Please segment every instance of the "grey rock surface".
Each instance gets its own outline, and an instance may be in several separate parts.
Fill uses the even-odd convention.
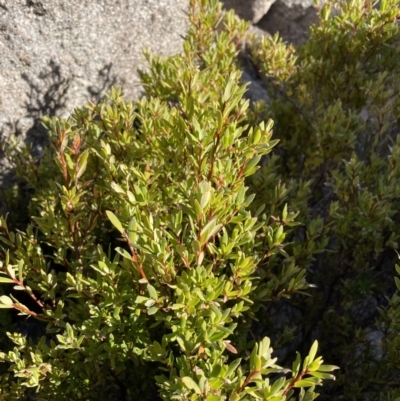
[[[254,65],[251,61],[251,55],[250,57],[251,47],[249,44],[251,41],[246,39],[244,47],[241,52],[239,56],[240,62],[243,69],[242,78],[242,82],[248,84],[247,91],[244,96],[252,102],[262,100],[268,105],[270,101],[267,90],[261,78],[256,70]],[[250,25],[247,32],[249,36],[254,36],[256,39],[256,41],[260,41],[264,37],[269,37],[270,35],[266,32],[262,30],[254,25]]]
[[[267,92],[261,80],[258,79],[253,75],[246,71],[244,71],[242,75],[242,82],[248,84],[247,91],[245,95],[246,98],[253,102],[256,101],[263,100],[267,105],[270,100]]]
[[[257,26],[263,30],[273,35],[277,32],[286,41],[298,45],[304,42],[308,38],[310,25],[318,22],[317,13],[312,0],[277,0],[271,7],[268,13],[258,22]]]
[[[12,134],[26,135],[26,139],[40,151],[44,134],[39,118],[44,115],[68,116],[75,107],[82,106],[85,102],[98,100],[112,85],[121,86],[128,99],[138,98],[142,91],[136,69],[144,64],[142,50],[145,46],[158,54],[173,54],[181,51],[182,37],[186,33],[188,22],[184,12],[188,6],[189,0],[0,0],[0,140]],[[223,0],[226,8],[234,7],[238,15],[252,22],[251,29],[273,34],[278,30],[285,39],[295,43],[304,40],[304,33],[313,19],[312,0],[268,0]],[[248,95],[253,100],[263,99],[267,101],[267,95],[256,75],[249,70],[243,74],[243,81],[252,81]]]
[[[157,54],[178,53],[181,49],[182,38],[187,28],[187,20],[184,12],[189,4],[187,0],[0,0],[0,138],[12,133],[21,134],[30,133],[34,142],[39,128],[38,119],[43,115],[67,115],[75,108],[90,100],[94,101],[100,98],[111,85],[122,86],[127,98],[137,98],[142,92],[135,69],[143,65],[142,48],[147,47]],[[313,20],[312,0],[261,0],[223,0],[226,8],[234,7],[239,15],[253,23],[258,22],[257,27],[266,32],[273,33],[279,30],[285,39],[297,42],[304,39],[304,32]]]
[[[35,129],[39,117],[44,114],[57,115],[66,115],[89,100],[98,100],[111,85],[122,86],[127,98],[137,98],[142,90],[135,70],[143,64],[142,48],[147,47],[159,54],[178,53],[181,49],[182,38],[187,28],[187,19],[184,13],[188,5],[188,0],[4,0],[0,0],[0,133],[3,137],[13,133],[25,133]]]
[[[237,15],[266,32],[273,35],[278,32],[283,39],[296,45],[303,43],[308,37],[310,25],[317,22],[317,15],[313,0],[221,0],[226,9],[234,9]],[[319,0],[319,4],[322,5],[324,1]]]
[[[276,0],[246,0],[248,1],[240,0],[221,0],[221,1],[226,9],[234,9],[238,16],[243,19],[249,21],[253,23],[257,23],[265,15],[266,15],[271,6]]]

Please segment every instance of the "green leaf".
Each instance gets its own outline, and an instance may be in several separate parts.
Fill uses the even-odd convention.
[[[271,387],[271,389],[270,393],[273,394],[277,393],[284,385],[286,381],[286,379],[285,377],[281,377],[275,381]]]
[[[114,213],[110,211],[106,211],[107,217],[108,217],[110,221],[113,225],[121,234],[124,233],[124,230],[121,223],[117,217]]]
[[[23,282],[23,269],[24,263],[23,259],[20,259],[18,263],[18,277],[20,282]]]
[[[220,110],[216,110],[218,124],[217,125],[219,131],[221,131],[221,130],[223,126],[223,121],[222,114]]]
[[[245,168],[243,172],[244,176],[250,175],[250,171],[258,164],[261,159],[261,155],[256,155],[258,156],[255,156],[247,163]]]
[[[135,303],[139,304],[144,303],[149,300],[149,298],[141,296],[137,296],[135,302]]]
[[[205,226],[200,233],[200,240],[199,240],[201,244],[205,244],[209,239],[211,237],[217,233],[220,229],[222,226],[222,224],[216,224],[216,220],[215,218],[210,221]]]
[[[194,240],[191,245],[192,245],[192,248],[194,252],[200,252],[201,250],[201,245],[199,241],[195,240]]]
[[[236,370],[240,364],[241,362],[241,358],[234,360],[229,366],[227,372],[225,373],[225,377],[229,378]]]
[[[303,380],[296,381],[294,385],[294,387],[298,388],[305,387],[309,387],[320,383],[320,379],[311,377],[308,378]],[[312,380],[313,379],[315,380]]]
[[[185,351],[186,351],[185,343],[183,339],[180,337],[176,337],[176,340],[181,348]]]
[[[156,299],[158,298],[158,295],[156,290],[152,285],[148,284],[147,285],[147,289],[151,298]]]
[[[242,186],[238,192],[236,197],[236,201],[235,202],[238,207],[240,207],[242,204],[243,203],[246,191],[246,187]]]
[[[0,283],[13,283],[15,282],[11,279],[7,277],[4,277],[0,276]]]
[[[119,320],[120,320],[120,316],[121,306],[115,306],[114,308],[113,315],[114,319]]]
[[[181,257],[188,257],[188,253],[187,248],[183,245],[180,244],[176,246],[176,249],[178,253]]]
[[[148,299],[144,304],[145,306],[149,308],[155,304],[156,302],[156,300],[154,299]]]
[[[173,304],[170,308],[170,309],[175,310],[181,309],[185,308],[185,305],[183,304]]]
[[[124,249],[119,247],[115,248],[115,251],[119,254],[125,258],[129,260],[132,260],[132,255]]]
[[[147,310],[147,314],[150,315],[152,315],[156,313],[159,309],[157,306],[153,306]]]
[[[207,395],[206,401],[218,401],[225,400],[225,397],[224,396],[220,396],[212,394],[208,394],[210,395]]]
[[[314,359],[314,361],[308,365],[308,371],[315,372],[313,371],[318,371],[319,367],[322,363],[322,357],[317,357],[319,358]]]
[[[199,202],[195,199],[193,203],[194,203],[195,214],[196,216],[196,220],[200,220],[202,217],[202,215],[203,211],[201,206]]]
[[[0,295],[0,300],[1,304],[6,305],[12,307],[14,303],[11,299],[11,298],[5,295],[1,296]]]
[[[201,391],[198,385],[191,377],[187,376],[186,376],[181,379],[186,388],[187,388],[190,390],[194,390],[196,394],[201,394]]]
[[[118,184],[114,182],[111,182],[111,188],[117,193],[121,194],[125,194],[125,192],[122,187]]]
[[[400,291],[400,279],[396,277],[394,277],[397,289]]]
[[[10,277],[14,279],[16,277],[15,274],[14,268],[10,265],[8,265],[7,264],[6,269]]]
[[[313,372],[308,373],[312,376],[323,379],[327,379],[334,380],[336,379],[335,376],[329,373],[322,372],[316,371],[314,372]]]
[[[318,349],[318,342],[319,341],[315,340],[311,347],[308,357],[309,357],[308,365],[309,365],[314,361],[316,354],[316,353]]]
[[[300,353],[296,351],[296,358],[294,362],[293,363],[292,367],[293,377],[297,377],[300,371],[301,357]]]
[[[222,102],[225,103],[228,101],[231,96],[232,88],[234,83],[232,77],[229,77],[230,80],[229,81],[225,89],[224,93],[222,97]]]
[[[72,340],[73,338],[74,340],[74,332],[72,326],[68,323],[66,323],[66,327],[67,333],[68,338]]]
[[[0,241],[1,241],[6,244],[12,247],[14,246],[14,244],[6,238],[4,236],[0,236]],[[33,220],[36,220],[34,219],[36,218],[32,217]]]
[[[396,264],[395,267],[397,274],[399,274],[400,276],[400,266]],[[400,256],[399,257],[400,259]]]
[[[287,211],[287,204],[286,202],[283,210],[282,213],[282,220],[285,221],[287,217],[288,212]]]
[[[204,210],[208,204],[211,198],[211,193],[212,192],[208,191],[203,194],[202,195],[200,203],[201,209]]]
[[[257,354],[258,350],[258,345],[256,344],[253,348],[250,359],[250,370],[253,372],[257,370],[257,362],[258,364],[257,356],[259,360],[259,358]]]
[[[87,166],[87,162],[89,154],[89,150],[87,149],[79,156],[78,163],[78,171],[76,175],[77,180],[78,179],[83,175],[85,171]]]
[[[337,366],[333,365],[320,365],[320,367],[318,369],[319,372],[329,372],[337,369],[341,369]]]

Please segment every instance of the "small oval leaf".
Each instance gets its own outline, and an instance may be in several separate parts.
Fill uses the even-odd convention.
[[[110,221],[113,225],[120,233],[124,233],[124,231],[123,227],[121,223],[117,217],[114,213],[110,211],[106,211],[107,217],[108,217]]]
[[[3,304],[8,306],[12,306],[13,304],[13,302],[11,298],[7,296],[3,295],[4,296],[0,296],[0,302]]]
[[[191,377],[187,376],[182,378],[182,381],[187,388],[191,390],[194,390],[196,394],[201,394],[201,391],[198,385],[197,384]]]

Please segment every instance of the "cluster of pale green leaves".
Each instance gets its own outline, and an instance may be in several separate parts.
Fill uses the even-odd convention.
[[[240,82],[240,73],[235,63],[241,36],[246,27],[230,13],[225,15],[215,0],[191,0],[189,17],[191,25],[181,55],[163,59],[148,55],[149,69],[141,74],[148,95],[137,103],[125,102],[119,90],[112,90],[108,98],[75,111],[68,119],[48,118],[44,120],[51,137],[52,147],[38,163],[26,149],[10,148],[8,154],[34,191],[30,207],[31,222],[24,231],[13,232],[2,217],[0,224],[1,255],[0,280],[7,295],[0,296],[0,307],[39,321],[47,333],[39,339],[27,338],[17,332],[7,334],[15,346],[10,352],[0,352],[0,360],[8,364],[9,373],[1,376],[0,400],[23,400],[36,388],[35,400],[68,400],[143,399],[155,376],[163,400],[311,400],[316,397],[315,386],[335,377],[330,373],[337,367],[323,364],[321,357],[316,358],[318,342],[314,342],[303,362],[298,353],[291,372],[276,365],[269,338],[249,342],[247,330],[236,331],[241,326],[245,327],[261,303],[306,290],[305,270],[298,267],[284,249],[286,227],[294,226],[296,214],[285,209],[270,225],[261,205],[253,213],[249,208],[254,198],[245,185],[245,179],[255,173],[261,158],[269,153],[278,141],[271,139],[272,121],[251,126],[247,122],[249,103],[242,98],[246,89]],[[281,267],[274,273],[268,266],[270,257]],[[277,179],[272,185],[280,191]]]

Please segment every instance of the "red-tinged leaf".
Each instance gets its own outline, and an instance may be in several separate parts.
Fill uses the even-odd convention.
[[[224,341],[224,344],[226,348],[229,351],[234,354],[237,354],[237,352],[236,348],[232,345],[231,345],[229,341]]]

